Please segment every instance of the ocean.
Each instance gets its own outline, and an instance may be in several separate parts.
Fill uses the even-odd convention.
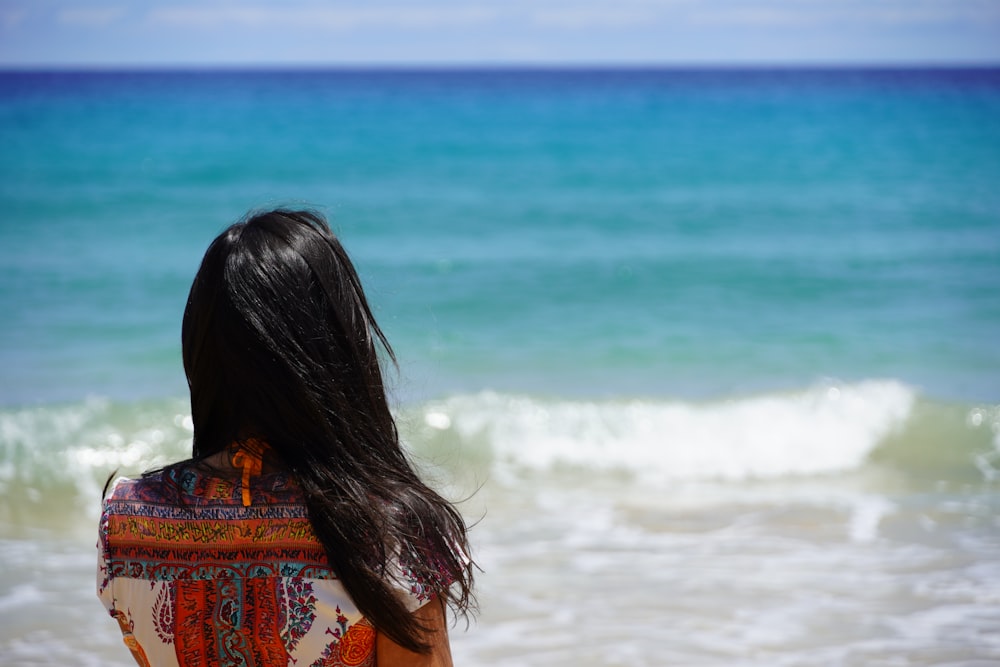
[[[0,72],[0,665],[129,665],[132,660],[94,594],[95,545],[100,489],[113,469],[130,474],[187,456],[192,432],[179,346],[181,316],[190,282],[210,239],[249,210],[281,205],[315,208],[326,215],[352,256],[400,364],[389,372],[393,403],[406,447],[429,481],[456,502],[471,523],[481,614],[451,631],[456,665],[986,666],[1000,661],[1000,69],[538,69]]]

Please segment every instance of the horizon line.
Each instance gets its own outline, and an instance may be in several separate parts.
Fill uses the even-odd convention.
[[[104,72],[209,71],[375,71],[395,72],[488,71],[569,71],[619,70],[623,71],[682,70],[916,70],[920,69],[959,70],[1000,69],[1000,60],[966,61],[935,60],[921,61],[763,61],[729,61],[612,62],[604,61],[582,62],[555,61],[463,62],[340,62],[236,63],[214,62],[192,63],[179,62],[173,63],[0,63],[0,72]]]

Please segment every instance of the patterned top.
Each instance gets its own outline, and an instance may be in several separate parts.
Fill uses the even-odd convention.
[[[125,641],[140,666],[234,666],[281,667],[366,666],[375,665],[375,630],[357,609],[332,569],[309,521],[301,489],[289,474],[275,472],[250,479],[249,507],[243,504],[241,483],[185,468],[137,480],[119,479],[103,506],[99,543],[98,594],[113,618],[117,619]],[[431,587],[397,567],[393,577],[408,608],[414,611],[432,598]]]

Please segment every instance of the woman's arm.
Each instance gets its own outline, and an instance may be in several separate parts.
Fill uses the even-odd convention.
[[[414,612],[416,620],[429,630],[427,637],[431,650],[426,654],[415,653],[398,645],[381,632],[377,634],[376,645],[377,667],[453,667],[443,599],[439,598],[424,605]]]

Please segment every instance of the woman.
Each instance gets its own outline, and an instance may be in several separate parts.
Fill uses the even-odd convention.
[[[104,504],[100,530],[98,591],[139,665],[299,665],[451,665],[444,606],[469,612],[473,579],[464,521],[453,507],[419,480],[404,453],[387,403],[377,348],[394,355],[373,317],[352,264],[323,219],[313,212],[277,210],[256,215],[226,229],[209,247],[191,288],[182,326],[183,361],[190,389],[194,433],[192,458],[132,480],[119,480]]]

